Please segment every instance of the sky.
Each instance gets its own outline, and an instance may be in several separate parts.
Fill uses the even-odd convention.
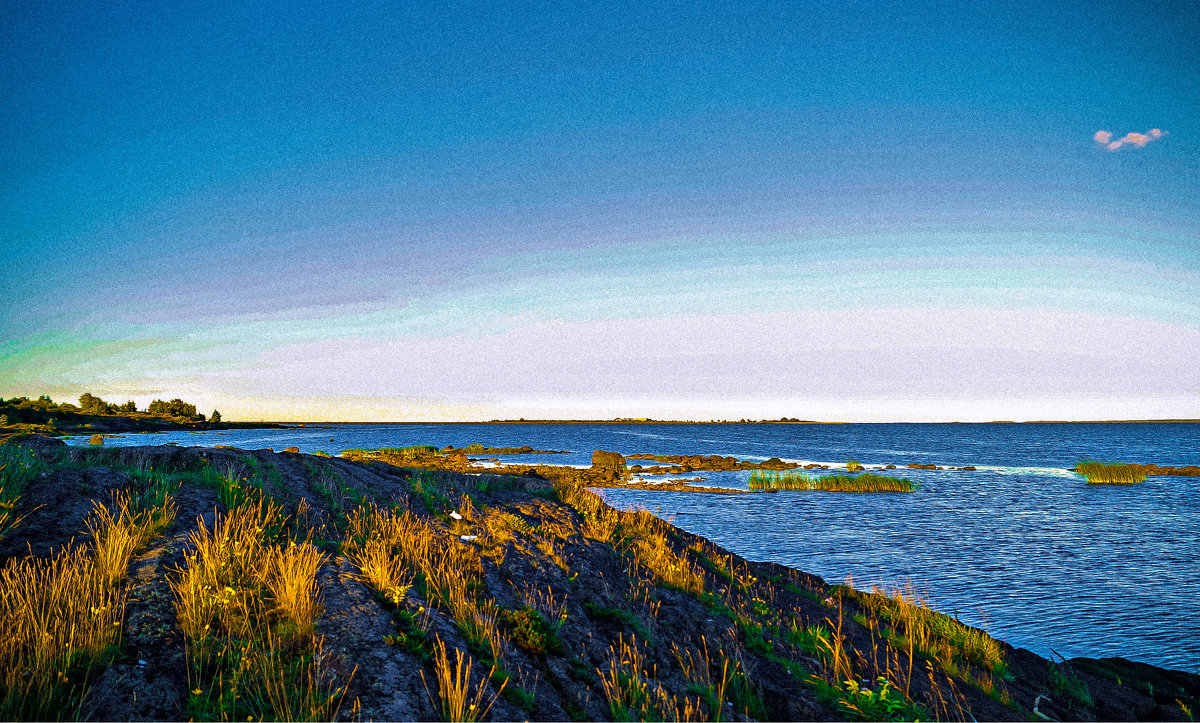
[[[518,418],[803,419],[865,421],[1200,418],[1200,2],[950,4],[942,1],[782,3],[328,3],[306,8],[290,3],[0,2],[0,394],[74,399],[87,390],[111,401],[180,397],[232,419],[401,421]]]

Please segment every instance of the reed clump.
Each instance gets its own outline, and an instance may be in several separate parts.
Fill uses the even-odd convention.
[[[812,476],[806,473],[793,471],[771,472],[756,470],[751,473],[748,484],[751,491],[780,490],[813,490],[839,492],[914,492],[918,486],[910,480],[871,474]]]
[[[1084,461],[1077,464],[1073,471],[1087,478],[1087,484],[1136,484],[1144,482],[1146,475],[1145,471],[1140,465],[1119,463],[1105,463],[1090,461]]]
[[[94,513],[87,523],[91,539],[87,544],[70,546],[47,559],[32,556],[10,562],[0,570],[0,699],[0,720],[44,719],[77,714],[94,668],[113,652],[120,641],[126,597],[120,587],[134,553],[170,523],[174,516],[174,503],[168,496],[154,508],[137,508],[126,491],[115,495],[109,506],[94,502]]]

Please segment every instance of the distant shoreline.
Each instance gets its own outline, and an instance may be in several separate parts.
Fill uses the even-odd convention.
[[[927,425],[1058,424],[1183,424],[1200,423],[1200,419],[1087,420],[1033,420],[1020,422],[1001,420],[982,422],[945,421],[929,422],[851,422],[800,420],[730,420],[708,421],[635,419],[571,420],[517,419],[516,420],[458,421],[423,421],[419,420],[379,421],[313,421],[235,422],[242,425],[285,426],[371,425],[461,425],[465,424],[478,425],[722,425],[760,425],[765,424],[788,425],[863,425],[867,424],[908,425],[918,424]]]

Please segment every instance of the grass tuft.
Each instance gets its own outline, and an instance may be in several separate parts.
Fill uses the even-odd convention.
[[[1084,461],[1077,464],[1074,471],[1086,478],[1088,484],[1136,484],[1144,482],[1147,475],[1140,465],[1117,463],[1103,463],[1091,461]]]
[[[451,665],[445,644],[439,637],[435,637],[433,660],[437,692],[436,696],[430,691],[426,682],[426,690],[431,702],[445,721],[475,721],[484,717],[507,684],[507,680],[501,683],[499,688],[488,697],[488,675],[478,678],[472,677],[473,659],[461,650],[455,648],[455,663]],[[425,682],[424,670],[420,672],[421,678]]]
[[[16,515],[15,509],[26,486],[42,472],[46,469],[46,464],[28,449],[15,445],[2,445],[0,449],[0,538],[20,521],[20,517]]]
[[[756,470],[750,474],[749,483],[749,490],[814,490],[840,492],[913,492],[918,486],[910,480],[871,474],[864,474],[853,476],[845,475],[811,476],[802,472],[769,472]]]
[[[189,684],[188,714],[196,718],[225,720],[268,717],[287,720],[333,719],[345,693],[345,686],[336,686],[325,668],[321,641],[313,633],[320,606],[317,597],[316,574],[326,557],[309,543],[279,537],[281,511],[272,502],[261,500],[234,509],[218,519],[211,530],[202,522],[189,538],[192,551],[185,556],[185,566],[171,579],[177,618],[186,638]]]
[[[174,519],[174,502],[167,496],[158,508],[142,509],[133,504],[128,493],[115,494],[110,508],[97,502],[89,523],[90,544],[69,547],[46,559],[31,556],[10,562],[0,570],[0,663],[0,720],[76,718],[95,666],[113,653],[120,639],[126,597],[120,587],[134,553]]]

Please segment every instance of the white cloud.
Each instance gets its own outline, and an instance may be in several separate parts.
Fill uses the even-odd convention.
[[[1144,147],[1152,141],[1157,140],[1168,133],[1157,128],[1153,128],[1145,133],[1133,132],[1128,133],[1120,138],[1113,140],[1113,134],[1105,130],[1098,130],[1093,137],[1095,142],[1110,151],[1115,151],[1127,145],[1131,145],[1140,148]]]

